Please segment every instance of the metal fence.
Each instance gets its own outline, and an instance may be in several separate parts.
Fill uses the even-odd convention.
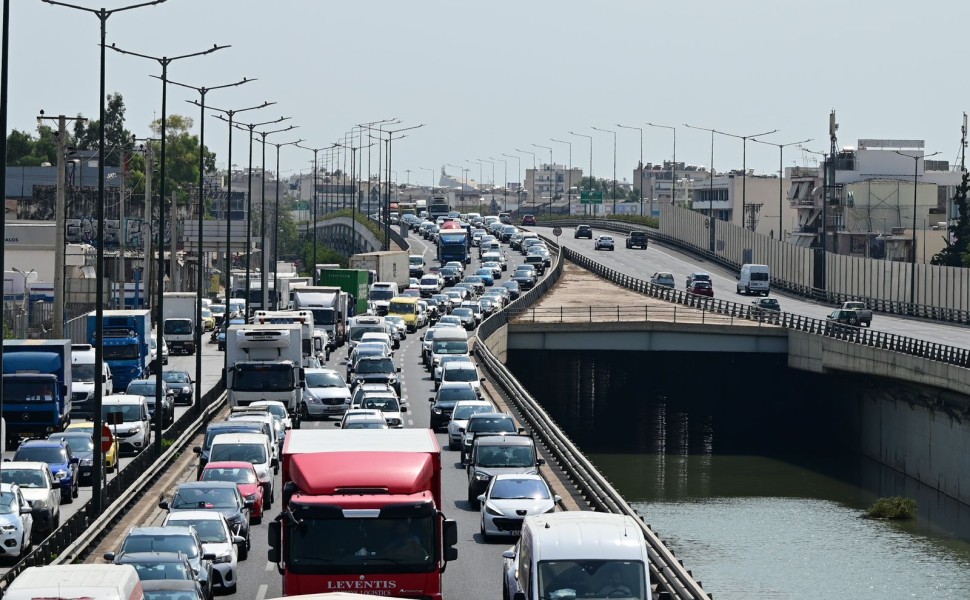
[[[136,456],[104,486],[103,506],[107,507],[101,515],[94,514],[92,500],[87,502],[73,515],[66,520],[53,532],[0,578],[0,590],[5,589],[26,567],[60,563],[67,563],[83,558],[112,525],[124,516],[125,511],[138,500],[141,494],[174,460],[185,448],[197,432],[210,420],[212,416],[225,402],[224,386],[220,383],[202,396],[202,405],[199,412],[188,410],[163,433],[163,453],[156,453],[154,444]]]

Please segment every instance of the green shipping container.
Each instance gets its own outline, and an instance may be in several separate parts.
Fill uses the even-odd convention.
[[[323,269],[320,273],[317,285],[324,286],[338,287],[343,291],[351,295],[355,308],[355,315],[360,315],[366,313],[368,308],[369,282],[369,272],[365,270],[351,269]]]

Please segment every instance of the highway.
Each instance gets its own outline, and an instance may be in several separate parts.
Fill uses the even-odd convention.
[[[655,272],[666,271],[673,274],[678,289],[683,289],[688,274],[695,271],[703,271],[711,273],[716,297],[744,303],[750,302],[753,298],[736,294],[736,284],[735,273],[718,265],[671,247],[651,241],[648,250],[628,249],[624,246],[625,234],[594,229],[593,236],[604,234],[614,236],[616,251],[594,251],[593,240],[573,238],[573,229],[564,227],[560,240],[563,245],[619,272],[646,280]],[[908,318],[880,313],[874,313],[872,329],[962,348],[970,348],[970,328],[962,326]],[[801,297],[787,294],[780,290],[773,290],[771,296],[778,298],[783,311],[824,320],[833,309],[831,306],[819,304]],[[530,227],[529,229],[555,240],[552,227]]]

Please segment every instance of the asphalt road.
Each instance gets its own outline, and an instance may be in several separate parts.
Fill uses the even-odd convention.
[[[564,245],[589,257],[619,272],[646,280],[655,272],[666,271],[673,274],[678,289],[683,289],[688,274],[697,270],[711,273],[716,297],[744,303],[750,302],[753,298],[736,294],[736,282],[735,273],[715,264],[673,248],[652,242],[647,250],[624,248],[625,235],[615,232],[594,230],[593,235],[607,234],[613,236],[616,242],[615,251],[593,251],[593,240],[584,239],[574,239],[572,230],[565,227],[560,242]],[[872,329],[962,348],[970,348],[970,327],[946,324],[879,313],[873,315]],[[775,290],[770,294],[779,300],[783,311],[823,320],[834,309],[830,306],[819,304],[794,295],[789,295],[780,290]],[[551,227],[530,227],[530,229],[550,238],[554,238]]]

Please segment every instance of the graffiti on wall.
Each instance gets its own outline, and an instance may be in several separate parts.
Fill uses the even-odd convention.
[[[91,217],[82,217],[66,219],[66,238],[68,243],[85,243],[96,246],[98,234],[98,221]],[[158,228],[157,219],[152,220],[150,231],[146,231],[145,224],[142,219],[125,219],[125,247],[130,248],[140,248],[144,246],[145,240],[145,235],[150,234],[154,242],[156,240]],[[119,248],[120,232],[120,223],[118,219],[105,219],[105,249],[115,249]],[[171,244],[171,229],[166,223],[165,244]],[[177,225],[178,240],[181,240],[183,225],[181,221]]]

